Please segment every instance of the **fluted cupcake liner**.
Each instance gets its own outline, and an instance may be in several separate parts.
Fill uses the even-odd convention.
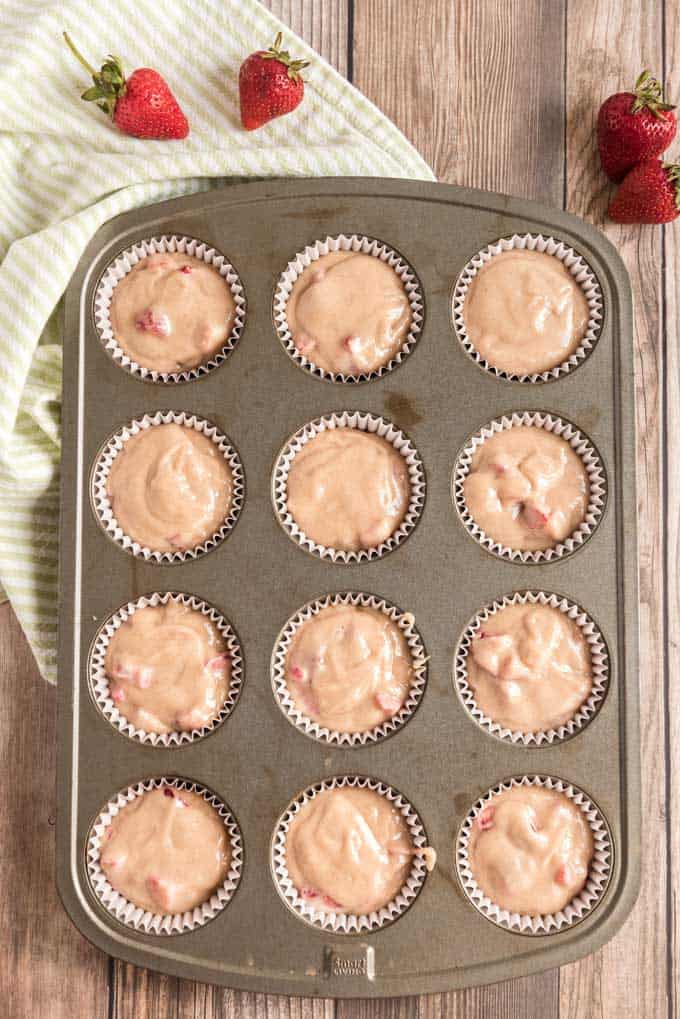
[[[205,243],[194,238],[177,235],[163,235],[142,240],[119,254],[103,273],[95,291],[93,309],[95,325],[105,350],[118,366],[137,378],[154,383],[180,383],[187,382],[205,375],[223,363],[239,341],[243,330],[246,313],[246,302],[244,288],[238,273],[222,253]],[[229,287],[235,304],[235,315],[233,327],[223,346],[200,365],[174,372],[162,372],[139,365],[120,347],[114,334],[110,318],[110,306],[116,286],[141,260],[155,254],[168,252],[185,254],[202,260],[219,272]]]
[[[287,353],[296,364],[317,378],[337,383],[357,384],[381,378],[400,364],[413,349],[422,331],[424,319],[424,299],[421,284],[415,272],[401,254],[383,242],[363,235],[341,235],[318,241],[297,253],[279,278],[274,295],[273,308],[274,323],[279,337]],[[319,367],[301,353],[294,343],[287,319],[287,303],[294,285],[300,274],[322,256],[339,251],[353,252],[370,255],[380,259],[393,269],[403,284],[411,308],[411,324],[403,344],[388,363],[372,371],[355,374],[333,373]]]
[[[137,931],[154,935],[173,935],[195,930],[211,920],[229,904],[240,882],[243,866],[243,844],[239,826],[227,805],[213,793],[198,783],[178,778],[153,778],[140,781],[119,792],[106,805],[92,824],[87,841],[86,858],[87,872],[91,888],[102,906],[121,923]],[[213,892],[210,899],[191,910],[180,914],[156,914],[145,910],[129,901],[112,887],[100,866],[101,848],[106,830],[120,810],[135,798],[153,790],[165,787],[198,793],[216,810],[223,822],[229,837],[231,856],[228,872],[222,884]]]
[[[391,603],[370,594],[347,592],[327,596],[307,603],[287,621],[275,644],[271,665],[272,685],[277,702],[287,718],[298,730],[318,741],[338,746],[355,747],[378,742],[393,734],[406,724],[419,705],[427,682],[427,659],[421,637],[415,627],[415,620],[412,614],[403,612]],[[296,705],[290,693],[286,680],[286,658],[293,640],[302,626],[326,607],[348,605],[376,609],[397,625],[407,642],[412,661],[413,673],[410,689],[402,707],[390,718],[368,730],[360,732],[342,732],[323,726],[306,715]]]
[[[366,413],[345,411],[329,414],[309,422],[296,431],[287,441],[276,459],[272,477],[272,497],[275,511],[280,523],[290,538],[302,548],[324,560],[345,564],[376,560],[394,550],[407,538],[416,526],[424,505],[426,484],[422,461],[412,441],[387,419]],[[386,439],[405,460],[411,489],[409,504],[403,520],[390,536],[379,545],[368,549],[352,550],[339,550],[320,545],[307,536],[298,526],[287,506],[287,488],[288,476],[295,457],[307,442],[323,432],[338,428],[352,428]]]
[[[599,524],[605,509],[607,497],[607,482],[603,461],[591,440],[567,420],[542,411],[524,411],[509,414],[490,422],[470,437],[457,457],[452,480],[452,497],[462,523],[470,536],[489,552],[503,559],[524,564],[546,563],[556,561],[576,551],[588,540]],[[538,550],[521,550],[508,547],[487,535],[474,519],[467,506],[464,493],[464,483],[470,471],[473,457],[480,446],[495,434],[518,426],[528,426],[541,428],[565,440],[582,461],[588,481],[589,493],[585,518],[569,536],[554,546]]]
[[[277,823],[272,842],[272,868],[275,884],[286,905],[298,916],[312,926],[339,934],[348,934],[375,931],[395,921],[409,908],[421,890],[427,875],[427,868],[423,851],[428,849],[426,834],[419,816],[403,795],[393,788],[378,780],[359,775],[342,775],[322,780],[303,791],[293,800]],[[369,914],[349,914],[335,912],[329,907],[319,909],[300,896],[288,873],[286,861],[286,839],[291,822],[302,807],[323,791],[347,787],[369,789],[384,797],[400,812],[406,823],[416,852],[408,878],[398,894],[382,908]]]
[[[559,778],[533,775],[504,780],[491,789],[474,804],[459,830],[456,847],[456,863],[459,880],[466,895],[475,908],[489,920],[506,930],[526,935],[547,935],[567,929],[587,917],[600,902],[608,886],[612,868],[613,847],[608,826],[600,810],[581,789]],[[538,786],[562,793],[579,808],[587,820],[592,833],[594,850],[585,887],[558,913],[535,916],[504,910],[490,899],[478,885],[471,871],[469,860],[469,840],[474,822],[480,813],[490,805],[498,794],[517,786]]]
[[[240,642],[228,621],[210,604],[194,596],[178,592],[154,592],[124,604],[106,620],[96,635],[90,654],[88,667],[90,690],[97,706],[107,720],[119,731],[130,738],[147,745],[162,747],[172,747],[184,745],[197,741],[215,730],[229,717],[237,702],[241,691],[244,669]],[[109,680],[105,668],[106,656],[110,642],[122,624],[131,618],[138,609],[166,605],[171,602],[178,603],[202,614],[213,624],[225,645],[230,657],[230,679],[226,698],[213,719],[205,725],[196,729],[165,733],[149,732],[139,728],[129,721],[111,698]]]
[[[188,412],[159,411],[134,420],[117,430],[106,442],[96,458],[92,472],[90,490],[94,513],[105,532],[121,549],[145,561],[166,565],[194,560],[212,550],[228,536],[239,518],[245,497],[245,483],[243,467],[239,456],[226,436],[211,422]],[[193,548],[180,551],[157,551],[142,545],[124,532],[114,515],[107,491],[108,476],[115,459],[130,438],[150,428],[169,423],[177,424],[193,429],[209,438],[217,447],[229,466],[232,476],[232,490],[228,513],[219,529],[210,537]]]
[[[586,260],[570,246],[551,236],[527,234],[521,235],[517,234],[496,241],[475,254],[464,267],[455,284],[452,302],[452,309],[454,328],[465,351],[481,368],[499,379],[527,383],[549,382],[563,377],[576,368],[587,358],[594,348],[600,336],[603,322],[603,297],[598,279]],[[581,288],[588,303],[589,315],[586,332],[578,347],[571,355],[558,365],[539,373],[519,374],[495,368],[480,354],[467,334],[464,318],[464,306],[470,285],[480,270],[497,255],[515,249],[535,251],[552,255],[561,261]]]
[[[483,730],[504,741],[520,746],[537,747],[555,744],[571,737],[587,726],[599,709],[607,693],[609,682],[609,656],[601,633],[591,618],[580,606],[564,597],[539,591],[524,591],[505,596],[486,606],[474,616],[463,632],[456,651],[454,666],[454,680],[461,699],[469,714]],[[474,692],[468,682],[467,662],[471,644],[486,622],[505,607],[518,604],[538,604],[559,610],[579,627],[590,653],[592,677],[592,689],[588,697],[567,722],[557,728],[528,732],[509,729],[486,715],[476,703]]]

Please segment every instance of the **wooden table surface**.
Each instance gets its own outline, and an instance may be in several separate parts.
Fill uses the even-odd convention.
[[[648,67],[664,79],[668,95],[680,97],[680,22],[679,0],[468,0],[273,0],[267,5],[363,91],[405,132],[443,181],[501,191],[565,208],[602,228],[622,254],[632,278],[635,301],[641,609],[641,727],[643,774],[643,881],[639,902],[621,932],[599,952],[577,963],[533,977],[459,993],[371,1002],[312,1001],[236,992],[162,976],[114,961],[89,945],[70,924],[58,900],[54,884],[55,691],[42,682],[10,607],[0,608],[0,839],[2,876],[0,890],[0,1015],[9,1019],[113,1019],[257,1017],[344,1017],[413,1016],[500,1019],[672,1019],[678,992],[676,891],[680,850],[680,826],[672,824],[680,807],[680,749],[672,719],[680,709],[680,690],[674,690],[680,635],[678,564],[680,485],[680,416],[677,317],[680,270],[679,227],[618,227],[604,220],[609,190],[598,164],[593,131],[597,108],[605,95],[631,85],[641,67]]]

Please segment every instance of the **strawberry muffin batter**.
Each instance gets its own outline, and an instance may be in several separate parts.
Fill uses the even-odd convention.
[[[534,732],[556,729],[571,719],[592,692],[592,679],[590,653],[586,640],[577,624],[557,608],[536,604],[510,604],[501,609],[484,622],[471,643],[467,661],[467,678],[477,705],[488,718],[513,731]]]
[[[517,249],[500,253],[487,261],[472,280],[463,306],[463,316],[468,337],[481,356],[496,369],[518,375],[541,373],[562,364],[578,347],[586,334],[589,316],[588,302],[581,287],[561,261],[555,256],[535,251]]]
[[[289,471],[287,486],[287,506],[298,527],[306,536],[321,546],[341,550],[354,551],[376,547],[388,539],[400,525],[408,509],[410,490],[407,464],[400,454],[386,439],[352,428],[326,429],[309,440],[295,456]]]
[[[217,811],[200,794],[163,786],[138,796],[119,811],[104,836],[101,851],[101,868],[112,887],[133,904],[155,914],[181,914],[206,902],[226,877],[230,865],[231,849],[227,831]]]
[[[294,704],[303,714],[331,730],[342,732],[363,732],[381,724],[398,712],[406,700],[413,676],[412,660],[406,639],[396,624],[379,609],[339,604],[322,609],[299,628],[292,642],[286,658],[286,683]]]
[[[530,916],[540,916],[559,912],[581,892],[586,883],[593,854],[593,837],[587,820],[580,808],[562,793],[541,787],[514,786],[500,792],[475,819],[470,836],[468,853],[470,869],[479,887],[488,898],[503,910]]]
[[[107,649],[105,667],[111,697],[122,715],[136,727],[149,732],[162,733],[200,729],[215,718],[226,699],[231,675],[230,656],[218,630],[206,615],[177,601],[170,601],[165,605],[138,608],[115,632]]]
[[[232,477],[230,468],[220,450],[211,439],[192,428],[173,423],[150,427],[129,438],[113,461],[107,481],[107,492],[114,515],[123,531],[134,540],[154,551],[180,551],[193,548],[210,538],[217,532],[228,515],[231,503]]]
[[[109,313],[112,329],[118,345],[135,362],[146,369],[169,373],[193,368],[207,361],[224,345],[232,330],[235,318],[235,303],[228,284],[215,268],[200,259],[179,253],[159,253],[143,258],[122,278],[113,291]]]
[[[401,813],[383,796],[369,789],[343,787],[323,790],[304,804],[292,820],[286,839],[286,864],[289,875],[300,896],[316,909],[357,915],[368,914],[385,906],[398,894],[408,877],[416,851]]]
[[[589,487],[584,463],[564,439],[540,427],[516,426],[496,433],[477,448],[464,484],[464,497],[470,514],[481,529],[493,540],[513,550],[531,551],[547,549],[563,541],[573,533],[585,519],[588,503]]]
[[[322,256],[303,271],[294,284],[287,305],[287,322],[296,347],[313,364],[327,372],[354,375],[373,371],[387,364],[400,349],[407,337],[411,324],[410,302],[403,285],[395,271],[378,257],[361,253],[338,251]]]

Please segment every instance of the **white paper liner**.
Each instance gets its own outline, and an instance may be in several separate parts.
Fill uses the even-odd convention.
[[[420,282],[415,272],[403,256],[383,242],[363,235],[341,235],[333,237],[328,236],[322,241],[318,241],[296,254],[280,277],[274,294],[273,309],[274,322],[279,337],[287,353],[296,364],[318,378],[337,383],[357,384],[380,378],[391,371],[403,361],[413,349],[422,331],[424,319],[424,298]],[[300,274],[320,257],[336,251],[347,251],[358,252],[376,257],[391,267],[402,282],[411,308],[411,322],[405,341],[388,363],[372,371],[353,374],[330,372],[318,366],[299,351],[293,340],[287,319],[286,308],[293,286]]]
[[[197,929],[215,917],[231,900],[241,879],[243,864],[243,848],[240,828],[229,808],[213,793],[198,783],[178,778],[154,778],[140,781],[121,791],[109,801],[93,823],[88,836],[86,854],[87,872],[92,890],[102,906],[120,922],[140,932],[156,935],[174,935]],[[216,809],[226,828],[230,840],[231,856],[228,872],[223,882],[206,902],[183,914],[155,914],[144,910],[128,900],[111,886],[100,866],[100,849],[106,829],[118,812],[136,797],[152,790],[165,787],[197,793]]]
[[[208,373],[223,363],[239,341],[245,321],[246,303],[244,288],[237,272],[224,255],[205,243],[194,238],[176,235],[163,235],[142,240],[120,253],[104,272],[96,288],[93,305],[95,326],[106,351],[119,366],[135,377],[155,383],[182,383],[198,378]],[[229,287],[235,304],[233,327],[223,346],[198,366],[173,372],[162,372],[139,365],[118,345],[110,320],[110,306],[115,288],[122,278],[128,273],[144,258],[154,254],[167,252],[184,254],[202,260],[216,269]]]
[[[412,867],[406,882],[396,897],[380,909],[369,914],[349,914],[314,908],[310,900],[304,900],[298,893],[288,873],[286,862],[286,840],[290,823],[303,805],[325,790],[348,787],[369,789],[388,799],[392,805],[400,811],[407,825],[415,849],[420,850],[428,847],[425,831],[420,818],[410,803],[395,789],[377,780],[357,775],[342,775],[322,780],[300,793],[292,802],[278,821],[272,841],[272,870],[277,889],[287,905],[303,920],[312,926],[339,934],[348,934],[374,931],[393,922],[407,910],[420,892],[427,875],[427,868],[422,855],[414,855]]]
[[[388,737],[405,725],[417,708],[423,695],[427,680],[427,659],[421,636],[415,627],[414,617],[381,598],[363,593],[346,592],[327,596],[307,603],[288,620],[280,634],[275,645],[271,665],[272,683],[277,702],[290,722],[304,734],[324,743],[341,746],[356,747],[378,742]],[[375,609],[384,613],[386,617],[396,624],[406,640],[412,658],[413,674],[408,694],[400,710],[384,722],[364,732],[341,732],[329,729],[305,715],[295,704],[286,681],[286,658],[292,642],[300,627],[326,607],[349,605]]]
[[[324,560],[346,564],[378,559],[397,548],[410,534],[416,526],[425,502],[425,477],[421,459],[410,439],[387,419],[358,411],[352,412],[347,411],[327,415],[309,422],[296,431],[286,443],[276,460],[272,477],[272,497],[276,514],[282,526],[291,539],[307,551]],[[411,489],[411,495],[404,519],[386,541],[369,549],[351,550],[339,550],[317,544],[301,530],[287,508],[287,482],[290,469],[295,456],[309,440],[326,430],[336,428],[353,428],[381,437],[390,443],[406,462]]]
[[[481,250],[466,264],[455,284],[452,303],[453,322],[456,333],[467,354],[484,370],[500,379],[525,383],[535,383],[553,381],[567,374],[583,362],[592,351],[601,333],[603,318],[603,296],[597,277],[585,259],[572,248],[551,236],[527,234],[503,238]],[[463,309],[469,286],[481,268],[497,255],[515,249],[535,251],[552,255],[560,260],[580,286],[588,303],[589,315],[586,333],[576,350],[564,361],[550,369],[539,373],[519,374],[498,369],[482,357],[468,336],[464,320]]]
[[[209,421],[186,412],[159,411],[134,420],[118,430],[109,438],[96,458],[92,474],[91,487],[91,501],[96,516],[104,531],[125,551],[145,561],[166,565],[193,560],[210,551],[228,536],[239,518],[245,497],[245,484],[243,468],[240,457],[227,438]],[[149,428],[168,423],[178,424],[195,430],[213,441],[229,465],[232,476],[232,491],[228,514],[217,532],[194,548],[169,552],[154,550],[142,545],[124,532],[113,513],[107,490],[107,482],[111,466],[129,438]]]
[[[468,712],[480,727],[497,738],[518,745],[537,747],[554,744],[569,738],[585,727],[597,713],[607,693],[609,681],[609,659],[606,646],[601,633],[591,618],[580,606],[564,597],[539,591],[524,591],[505,596],[486,606],[472,618],[461,636],[455,656],[454,675],[457,690]],[[592,678],[592,688],[590,694],[571,719],[559,727],[531,732],[514,731],[493,720],[478,707],[472,688],[468,685],[467,662],[471,643],[486,621],[507,606],[518,604],[537,604],[553,608],[562,612],[579,627],[590,653]]]
[[[566,929],[584,919],[601,901],[611,876],[613,847],[608,826],[600,810],[581,789],[561,779],[536,775],[511,778],[495,786],[474,804],[458,833],[456,849],[456,864],[459,879],[466,895],[478,911],[495,924],[509,931],[527,935],[546,935]],[[516,786],[537,786],[563,793],[582,811],[588,821],[593,837],[593,857],[590,864],[589,875],[583,890],[558,913],[533,916],[503,910],[486,896],[476,882],[469,865],[468,850],[472,826],[479,813],[492,803],[497,794]]]
[[[453,474],[452,491],[453,500],[464,527],[473,538],[488,551],[503,559],[524,564],[545,563],[557,560],[579,549],[596,529],[603,515],[607,498],[607,485],[604,467],[600,456],[591,440],[568,420],[540,411],[513,412],[490,422],[469,438],[457,458]],[[512,549],[491,538],[477,524],[467,507],[464,495],[464,483],[470,471],[472,459],[478,448],[496,433],[518,426],[539,427],[564,439],[583,462],[588,480],[589,492],[585,518],[572,534],[554,546],[539,550],[526,550]]]
[[[155,592],[126,603],[108,618],[97,634],[89,657],[89,673],[90,689],[96,704],[106,719],[123,734],[143,744],[164,747],[172,747],[194,742],[214,731],[229,717],[239,698],[243,680],[243,660],[240,643],[229,622],[210,604],[194,596],[178,592]],[[105,668],[105,661],[109,643],[122,624],[141,608],[166,605],[170,602],[178,603],[204,615],[213,625],[219,634],[230,656],[230,677],[227,695],[216,716],[202,728],[166,733],[148,732],[135,726],[124,716],[110,696],[110,687]]]

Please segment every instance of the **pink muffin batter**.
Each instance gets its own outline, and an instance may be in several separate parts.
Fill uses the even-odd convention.
[[[230,656],[217,628],[204,614],[177,601],[170,601],[164,605],[143,607],[134,612],[115,632],[108,646],[105,663],[111,697],[122,715],[135,726],[148,732],[164,733],[198,729],[208,724],[219,712],[227,696],[231,673]]]
[[[486,620],[471,643],[467,664],[468,683],[473,692],[477,706],[492,720],[513,731],[536,732],[557,728],[571,719],[591,693],[592,679],[590,653],[586,640],[577,624],[557,608],[536,604],[511,604],[501,609]]]
[[[477,448],[464,484],[464,497],[471,516],[483,531],[495,541],[512,549],[528,551],[550,548],[569,537],[585,519],[589,488],[584,463],[566,441],[542,428],[531,426],[516,426],[496,433]]]
[[[521,375],[546,371],[562,363],[578,348],[587,330],[589,315],[588,303],[581,287],[561,261],[555,256],[535,251],[517,249],[500,253],[487,261],[472,280],[463,306],[463,316],[468,337],[476,349],[488,363],[499,370]]]
[[[411,325],[410,303],[402,282],[392,268],[377,257],[361,253],[337,251],[322,256],[303,271],[293,286],[286,310],[288,325],[297,348],[312,363],[328,372],[352,375],[373,371],[388,363],[404,343]]]
[[[593,854],[593,838],[587,819],[579,808],[562,793],[541,787],[514,786],[497,794],[491,803],[474,820],[469,842],[469,865],[478,886],[501,909],[532,916],[553,914],[561,910],[580,893],[586,883]]]
[[[308,441],[292,460],[287,483],[287,500],[288,510],[303,533],[318,544],[333,549],[354,551],[376,547],[389,538],[402,522],[408,508],[410,492],[408,469],[404,459],[386,439],[353,428],[345,427],[325,430]]]
[[[150,427],[129,438],[114,460],[108,476],[107,492],[114,514],[122,530],[134,540],[154,551],[179,551],[194,548],[217,532],[228,515],[231,502],[232,476],[230,468],[216,444],[208,437],[187,426],[170,423]]]
[[[358,915],[370,913],[386,905],[399,893],[410,872],[415,851],[407,826],[400,812],[383,796],[369,789],[346,787],[323,790],[303,805],[291,822],[286,840],[286,864],[290,877],[300,896],[318,909]]]
[[[210,359],[224,344],[232,330],[235,318],[235,303],[229,286],[217,270],[201,259],[179,253],[159,253],[143,258],[122,278],[113,291],[110,308],[111,326],[118,345],[134,361],[143,367],[161,372],[174,372],[195,367]]]
[[[390,718],[400,710],[407,696],[413,677],[412,659],[406,639],[396,624],[380,610],[367,607],[337,605],[322,609],[299,628],[288,651],[286,662],[286,683],[295,706],[305,715],[327,728],[341,732],[362,732],[373,728]]]
[[[194,908],[207,901],[225,878],[230,864],[231,850],[228,834],[218,813],[200,794],[165,787],[142,794],[124,806],[114,818],[104,837],[101,852],[101,869],[114,889],[135,905],[156,914],[178,914]]]

